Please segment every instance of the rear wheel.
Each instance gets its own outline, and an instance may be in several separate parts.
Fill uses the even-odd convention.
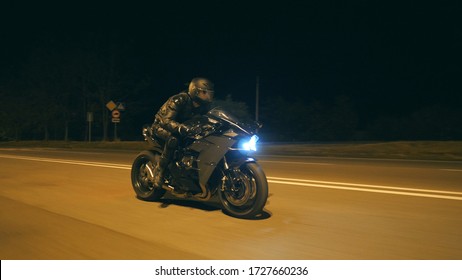
[[[152,181],[154,175],[153,173],[156,165],[159,160],[160,156],[158,153],[154,153],[149,151],[143,151],[136,157],[132,165],[131,174],[132,185],[135,192],[138,198],[144,200],[151,201],[155,201],[160,199],[165,193],[165,189],[153,186]]]
[[[261,213],[266,203],[268,195],[268,185],[266,177],[261,167],[256,162],[249,162],[242,165],[237,169],[227,171],[224,180],[224,184],[219,193],[218,191],[220,200],[223,206],[223,211],[232,216],[240,218],[252,218]]]

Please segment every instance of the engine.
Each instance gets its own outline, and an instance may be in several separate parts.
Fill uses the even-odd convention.
[[[170,184],[178,190],[184,191],[186,192],[197,193],[201,192],[201,187],[200,189],[199,183],[197,163],[197,158],[193,155],[183,155],[180,160],[175,161],[170,164],[171,179]]]

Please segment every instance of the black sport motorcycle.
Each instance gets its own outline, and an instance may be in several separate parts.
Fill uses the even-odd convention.
[[[154,201],[161,199],[167,191],[177,197],[208,201],[217,194],[224,212],[232,216],[240,218],[252,218],[261,213],[266,203],[268,195],[268,185],[265,173],[255,159],[249,154],[256,149],[258,137],[255,133],[262,126],[258,123],[250,124],[242,124],[233,116],[219,108],[214,108],[204,116],[189,121],[188,125],[195,127],[200,133],[182,139],[179,148],[175,151],[173,159],[169,164],[164,173],[165,183],[162,188],[154,187],[152,183],[155,167],[161,155],[163,148],[152,134],[151,127],[143,127],[144,138],[150,145],[149,150],[142,151],[135,159],[132,166],[131,175],[132,184],[138,198],[143,200]]]

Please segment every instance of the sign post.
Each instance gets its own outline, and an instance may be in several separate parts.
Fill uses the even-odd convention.
[[[87,132],[89,133],[88,136],[88,141],[91,142],[91,134],[93,118],[93,112],[87,112],[87,117],[88,127],[89,131]]]
[[[116,103],[115,102],[111,100],[106,105],[106,106],[111,113],[112,119],[112,123],[114,123],[114,141],[116,141],[118,140],[117,133],[117,124],[120,123],[120,119],[121,115],[120,112],[125,110],[125,104],[120,102]]]
[[[112,121],[114,124],[114,141],[116,141],[118,140],[117,133],[117,123],[120,123],[120,111],[116,109],[115,108],[112,112]]]

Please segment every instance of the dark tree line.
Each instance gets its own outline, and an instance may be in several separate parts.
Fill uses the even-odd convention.
[[[143,78],[131,79],[130,74],[130,65],[124,58],[123,54],[124,50],[123,46],[108,45],[94,46],[102,43],[96,37],[85,44],[72,47],[56,45],[48,42],[32,49],[22,63],[16,65],[16,69],[12,68],[4,70],[5,74],[2,80],[0,91],[4,108],[1,112],[0,136],[5,139],[84,140],[88,138],[87,121],[87,112],[93,112],[95,131],[100,140],[109,140],[110,113],[105,104],[111,100],[124,100],[130,95],[137,95],[146,83]],[[53,48],[48,47],[53,44]]]
[[[422,140],[462,140],[461,56],[460,17],[453,4],[403,4],[398,8],[383,1],[378,5],[363,1],[350,5],[314,4],[309,1],[302,5],[262,5],[244,6],[220,1],[198,6],[196,2],[167,5],[154,1],[150,4],[123,5],[99,3],[68,5],[37,3],[26,8],[16,0],[3,7],[0,52],[0,140],[88,140],[90,126],[93,140],[113,140],[114,126],[106,105],[107,101],[123,102],[126,108],[117,127],[121,140],[141,140],[140,129],[144,124],[152,122],[153,115],[168,97],[186,88],[185,84],[194,76],[203,75],[216,83],[217,104],[231,108],[244,118],[254,118],[256,76],[260,77],[259,117],[264,126],[260,131],[263,141]],[[87,121],[87,113],[93,113],[92,125]]]
[[[122,112],[121,121],[118,125],[118,134],[122,140],[141,140],[139,131],[143,124],[150,123],[155,112],[172,92],[163,92],[158,86],[163,82],[158,70],[151,70],[157,66],[153,60],[143,63],[141,57],[128,45],[122,43],[114,44],[102,43],[101,39],[96,36],[83,44],[67,45],[63,42],[45,42],[30,49],[26,58],[9,67],[3,67],[0,80],[0,91],[2,106],[0,113],[0,140],[73,140],[86,141],[89,137],[89,123],[86,118],[89,111],[93,113],[92,131],[94,140],[112,140],[114,135],[110,112],[105,106],[108,101],[124,102],[127,110]],[[274,96],[261,99],[260,118],[264,125],[260,132],[265,141],[335,141],[360,140],[462,140],[462,110],[455,104],[431,104],[409,111],[395,112],[393,107],[388,108],[387,113],[373,114],[377,107],[362,105],[345,93],[322,99],[303,97],[292,97],[282,94],[277,96],[262,89],[262,96]],[[228,107],[241,117],[247,119],[255,118],[249,104],[234,100],[232,95],[218,96],[216,105]],[[221,86],[224,93],[227,89]]]
[[[365,113],[364,109],[373,111],[381,108],[380,104],[361,109],[348,96],[340,95],[331,100],[325,101],[315,100],[307,101],[302,99],[290,100],[281,96],[264,105],[263,112],[263,122],[265,126],[262,132],[270,141],[328,141],[401,140],[462,140],[462,111],[457,104],[449,105],[433,104],[402,113],[396,112],[394,108],[390,106],[388,114],[374,114],[370,112]]]

